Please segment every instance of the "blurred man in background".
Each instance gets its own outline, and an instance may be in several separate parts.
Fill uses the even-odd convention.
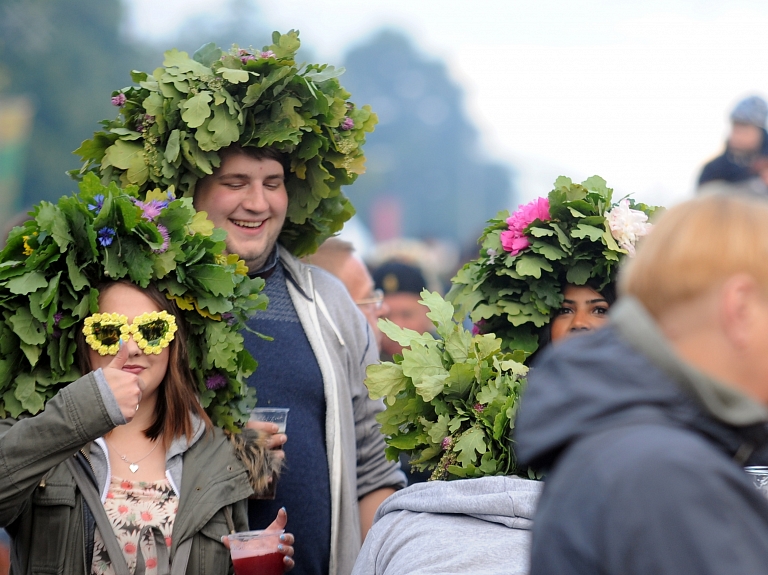
[[[381,350],[383,335],[377,325],[378,319],[386,315],[390,311],[384,302],[383,293],[379,290],[374,289],[374,282],[368,269],[363,261],[354,254],[354,247],[351,243],[335,238],[330,238],[323,243],[315,253],[302,259],[306,263],[317,266],[331,273],[343,283],[353,300],[365,316],[374,333],[379,351]]]
[[[385,305],[390,309],[385,317],[400,327],[410,329],[420,333],[431,332],[435,329],[431,321],[426,315],[429,309],[419,303],[421,298],[420,294],[427,285],[424,275],[418,266],[398,261],[390,261],[382,264],[373,271],[373,277],[376,288],[383,292]],[[402,353],[402,346],[384,335],[382,342],[382,359],[387,360],[391,359],[393,355]]]
[[[731,131],[723,153],[705,165],[699,178],[699,192],[720,191],[731,189],[722,187],[723,182],[732,185],[732,191],[740,191],[757,194],[765,194],[767,189],[754,170],[753,163],[758,157],[768,155],[768,133],[766,133],[766,120],[768,116],[768,105],[765,100],[757,96],[751,96],[738,103],[730,115]]]

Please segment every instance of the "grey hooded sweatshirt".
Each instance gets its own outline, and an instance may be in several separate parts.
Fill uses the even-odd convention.
[[[515,477],[500,476],[450,481],[438,481],[416,484],[389,497],[377,511],[374,524],[367,536],[352,575],[453,574],[522,575],[528,573],[528,560],[532,519],[542,483]]]
[[[742,468],[747,457],[768,440],[765,425],[768,415],[765,407],[681,361],[640,303],[626,298],[612,309],[610,326],[592,334],[575,338],[551,349],[531,371],[516,422],[516,453],[520,463],[549,470],[534,523],[531,562],[531,575],[740,574],[768,574],[768,501],[754,487]]]

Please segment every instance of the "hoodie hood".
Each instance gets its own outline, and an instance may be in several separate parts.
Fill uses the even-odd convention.
[[[591,334],[576,337],[546,351],[529,375],[527,389],[522,399],[516,423],[516,453],[521,464],[540,469],[549,469],[568,445],[583,437],[627,424],[652,422],[691,427],[707,435],[731,454],[740,453],[739,458],[746,459],[756,446],[765,442],[765,423],[768,413],[764,407],[730,387],[717,382],[680,360],[670,351],[671,347],[640,304],[627,297],[612,310],[610,325]]]
[[[501,524],[509,528],[530,530],[535,509],[543,484],[542,482],[507,476],[496,476],[471,479],[448,481],[432,481],[413,485],[392,495],[381,505],[376,514],[375,522],[389,513],[404,511],[421,513],[454,514],[470,516],[484,521]]]

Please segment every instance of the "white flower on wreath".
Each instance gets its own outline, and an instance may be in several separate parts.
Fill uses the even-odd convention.
[[[622,249],[626,250],[630,256],[635,256],[635,245],[638,239],[648,234],[652,228],[652,224],[648,222],[648,216],[643,212],[639,210],[631,209],[628,199],[623,199],[612,209],[606,212],[607,221],[612,235]]]

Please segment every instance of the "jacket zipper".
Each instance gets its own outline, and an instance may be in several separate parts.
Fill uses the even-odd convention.
[[[83,455],[91,470],[93,477],[96,477],[95,470],[89,456],[85,451],[84,447],[79,450],[79,453]],[[89,556],[88,541],[89,540],[88,536],[84,532],[83,545],[84,545],[83,554],[84,560],[85,558],[87,562],[87,557]],[[86,565],[86,569],[90,569],[90,565]],[[86,526],[84,521],[83,527],[84,531]],[[73,457],[77,458],[77,452]]]
[[[89,465],[89,467],[90,467],[94,477],[96,476],[94,467],[88,455],[82,447],[79,452],[80,453],[82,454]]]

